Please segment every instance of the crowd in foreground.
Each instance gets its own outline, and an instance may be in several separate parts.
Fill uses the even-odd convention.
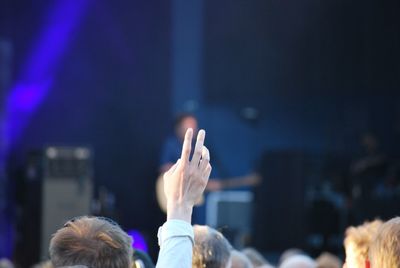
[[[240,251],[234,249],[226,238],[219,231],[207,226],[191,225],[191,218],[193,207],[201,196],[207,184],[211,170],[209,150],[204,146],[205,134],[204,130],[199,131],[191,160],[193,130],[188,128],[183,144],[181,158],[164,174],[164,189],[167,200],[167,221],[159,228],[158,237],[160,249],[156,265],[144,254],[132,248],[131,238],[114,222],[106,218],[85,216],[74,218],[69,221],[52,236],[49,250],[50,260],[34,267],[40,268],[51,267],[59,268],[63,267],[112,268],[191,268],[251,268],[256,267],[269,268],[273,267],[259,252],[250,248]],[[281,258],[277,267],[282,268],[337,268],[341,267],[352,268],[400,268],[400,217],[384,222],[377,220],[369,222],[357,227],[351,227],[347,229],[344,242],[346,256],[344,264],[336,257],[328,253],[323,254],[315,260],[298,250],[291,250],[284,253]],[[0,262],[0,267],[13,267],[10,262],[4,260]]]

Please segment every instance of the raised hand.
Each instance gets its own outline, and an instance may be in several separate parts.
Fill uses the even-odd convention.
[[[201,130],[198,132],[197,139],[192,159],[190,161],[191,146],[193,135],[193,130],[189,128],[186,132],[183,144],[181,157],[164,175],[164,189],[167,200],[167,219],[177,219],[184,220],[190,223],[192,211],[195,204],[201,197],[207,184],[211,171],[210,158],[208,149],[204,145],[205,131]]]

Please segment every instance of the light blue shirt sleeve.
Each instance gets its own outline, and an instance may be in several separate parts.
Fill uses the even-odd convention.
[[[159,228],[158,235],[158,241],[160,248],[160,250],[157,263],[156,268],[192,268],[192,253],[194,242],[194,236],[193,227],[188,223],[184,221],[180,220],[168,220],[163,226]]]

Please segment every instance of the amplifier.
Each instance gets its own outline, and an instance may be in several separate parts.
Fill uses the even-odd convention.
[[[48,252],[49,242],[53,233],[62,226],[65,222],[73,217],[90,214],[93,188],[92,175],[92,153],[90,149],[85,147],[60,147],[50,146],[44,149],[43,160],[43,176],[41,186],[41,246],[41,259],[48,259]]]

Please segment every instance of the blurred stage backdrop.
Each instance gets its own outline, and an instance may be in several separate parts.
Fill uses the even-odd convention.
[[[172,132],[173,117],[177,112],[188,111],[198,116],[201,126],[207,130],[207,142],[213,153],[214,164],[222,177],[243,175],[257,167],[264,177],[263,184],[256,189],[253,232],[260,235],[251,242],[263,251],[277,251],[293,246],[340,249],[340,236],[345,225],[358,219],[348,213],[348,201],[352,196],[349,182],[350,164],[364,153],[360,140],[363,134],[372,133],[380,142],[380,150],[394,163],[399,155],[400,121],[400,2],[393,0],[338,0],[317,1],[275,0],[170,1],[38,0],[3,0],[0,4],[0,109],[1,116],[0,188],[0,255],[5,256],[27,256],[25,245],[37,242],[26,241],[23,230],[28,219],[27,202],[31,189],[26,175],[30,157],[49,145],[89,147],[93,153],[93,197],[98,199],[103,190],[109,193],[113,217],[127,230],[139,230],[146,237],[153,257],[156,252],[156,230],[165,218],[157,207],[154,186],[158,171],[160,149],[165,137]],[[329,208],[338,215],[328,223],[317,224]],[[315,201],[321,196],[330,202],[316,205]]]

